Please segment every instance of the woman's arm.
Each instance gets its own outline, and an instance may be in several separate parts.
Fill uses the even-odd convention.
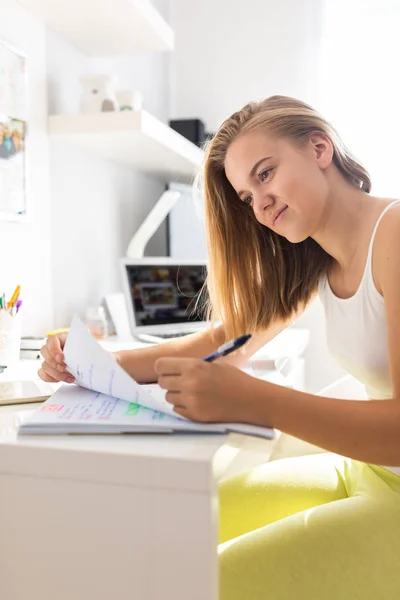
[[[115,358],[128,373],[139,383],[148,383],[157,381],[158,375],[154,366],[157,360],[165,357],[178,358],[182,357],[189,358],[201,358],[214,351],[220,346],[227,341],[224,334],[223,325],[211,328],[181,338],[146,348],[122,351],[114,353]],[[218,364],[232,365],[238,367],[243,367],[251,357],[256,352],[280,333],[296,318],[301,315],[317,296],[316,289],[307,304],[299,306],[292,318],[286,321],[278,320],[270,325],[266,330],[253,334],[248,343],[241,349],[229,355],[218,360]]]
[[[400,466],[400,399],[368,401],[333,399],[300,392],[258,380],[247,408],[247,421],[259,425],[272,426],[284,432],[330,451],[366,462]]]
[[[155,361],[163,357],[182,357],[201,358],[214,351],[225,342],[223,327],[219,326],[213,329],[209,328],[203,331],[182,337],[178,339],[141,349],[121,351],[114,353],[115,358],[128,373],[137,381],[141,383],[155,382],[158,378],[154,368]],[[254,334],[247,344],[240,350],[219,360],[220,363],[238,366],[243,366],[253,354],[282,331],[289,324],[285,322],[275,322],[267,330]]]

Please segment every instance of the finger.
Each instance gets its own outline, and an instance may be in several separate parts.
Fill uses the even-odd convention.
[[[174,412],[181,416],[185,417],[186,418],[190,418],[188,415],[188,409],[184,407],[180,406],[174,406],[173,411]]]
[[[55,367],[54,367],[46,361],[44,361],[41,366],[42,371],[44,371],[47,375],[58,380],[60,379],[60,374]]]
[[[186,369],[190,366],[199,362],[199,359],[185,358],[181,358],[170,357],[166,358],[161,358],[156,361],[154,366],[155,370],[158,375],[180,375],[182,371]]]
[[[62,350],[61,342],[65,341],[57,335],[53,335],[48,337],[47,341],[47,345],[50,353],[53,358],[58,362],[62,362],[64,360],[64,356]]]
[[[169,403],[175,406],[178,406],[182,407],[184,406],[182,402],[182,396],[179,392],[169,391],[168,391],[165,396],[165,400]]]
[[[52,367],[56,369],[61,372],[65,370],[66,366],[65,362],[58,363],[55,359],[50,353],[49,349],[46,344],[45,346],[44,346],[40,349],[41,354],[46,362]]]
[[[182,384],[182,376],[170,375],[163,375],[158,378],[158,384],[162,389],[166,389],[171,391],[180,392]]]
[[[74,377],[69,373],[67,371],[61,372],[54,368],[46,362],[43,362],[41,367],[44,372],[49,376],[56,380],[57,381],[63,381],[68,383],[72,383],[74,381]]]
[[[38,371],[38,374],[41,379],[46,382],[50,382],[54,383],[58,382],[58,379],[55,379],[46,373],[43,369],[44,368],[40,368]]]

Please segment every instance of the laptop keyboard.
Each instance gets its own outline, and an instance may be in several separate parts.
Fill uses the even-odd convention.
[[[164,340],[170,339],[177,338],[187,335],[194,332],[187,331],[185,332],[180,332],[176,331],[176,332],[157,333],[157,335],[149,334],[144,333],[135,335],[135,336],[139,341],[147,343],[158,343]]]
[[[185,336],[193,332],[173,332],[171,333],[159,333],[158,332],[157,337],[164,339],[167,339],[180,337]]]

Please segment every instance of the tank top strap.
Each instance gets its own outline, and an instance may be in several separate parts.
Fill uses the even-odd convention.
[[[374,227],[371,238],[368,251],[368,261],[371,258],[373,249],[374,241],[376,236],[377,230],[382,219],[387,212],[394,206],[398,204],[400,204],[400,199],[392,202],[388,205],[386,207],[382,212],[379,217]]]
[[[373,284],[374,289],[376,289],[373,281],[372,264],[372,256],[376,234],[380,223],[385,214],[394,206],[400,204],[400,199],[393,201],[387,205],[378,218],[373,230],[368,250],[366,265],[364,273],[363,282],[365,279],[369,280],[369,283]]]

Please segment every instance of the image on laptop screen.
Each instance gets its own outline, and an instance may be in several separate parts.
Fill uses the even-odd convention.
[[[199,303],[197,301],[206,277],[206,267],[204,263],[194,264],[136,264],[125,262],[126,275],[129,293],[128,304],[132,306],[135,330],[149,327],[153,331],[160,327],[162,331],[171,328],[166,326],[170,326],[174,329],[180,330],[184,324],[188,325],[205,321],[204,294]]]

